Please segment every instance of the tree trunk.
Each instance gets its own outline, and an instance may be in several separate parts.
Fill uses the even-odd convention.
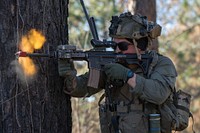
[[[57,45],[68,43],[67,19],[68,11],[67,12],[68,0],[59,0],[55,1],[43,0],[1,0],[0,3],[0,63],[1,61],[0,70],[0,118],[1,122],[0,127],[0,132],[5,133],[71,133],[72,126],[71,115],[71,109],[70,96],[65,95],[62,90],[63,85],[63,81],[59,76],[57,70],[57,61],[52,59],[42,58],[33,59],[38,69],[38,73],[31,81],[26,79],[26,77],[22,83],[23,76],[16,74],[14,65],[16,61],[15,52],[19,50],[18,47],[22,35],[27,34],[28,31],[33,28],[42,31],[46,38],[46,42],[43,47],[39,52],[48,52],[56,49]]]
[[[151,21],[156,22],[156,0],[133,0],[136,1],[135,9],[134,12],[137,13],[141,14],[142,15],[147,16],[148,20]],[[159,51],[158,50],[158,40],[156,39],[153,40],[153,45],[149,48],[151,49]]]

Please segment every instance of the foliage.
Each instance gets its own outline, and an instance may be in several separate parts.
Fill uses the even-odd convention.
[[[185,0],[179,0],[175,1],[170,1],[164,3],[161,7],[158,11],[158,18],[164,27],[163,35],[160,39],[160,51],[162,54],[169,55],[173,60],[176,66],[178,74],[176,89],[182,89],[189,93],[193,96],[191,108],[195,119],[195,128],[196,132],[200,132],[199,126],[200,120],[198,119],[200,116],[199,100],[200,90],[200,77],[199,79],[200,71],[199,65],[200,63],[200,53],[199,55],[200,47],[199,43],[200,29],[200,0],[193,0],[189,1]],[[182,132],[186,133],[191,132],[192,122],[191,120],[189,128],[188,128]],[[173,12],[177,12],[175,16]]]
[[[187,1],[180,1],[176,3],[169,3],[168,6],[175,6],[174,8],[176,7],[180,14],[176,16],[173,16],[173,20],[175,20],[173,26],[171,23],[171,28],[166,29],[164,29],[169,31],[164,31],[165,33],[160,39],[160,48],[161,52],[165,54],[169,54],[174,61],[176,65],[179,75],[177,83],[178,88],[187,90],[191,92],[193,90],[198,89],[199,92],[200,82],[200,80],[198,75],[200,74],[199,63],[199,57],[200,59],[198,52],[200,49],[199,42],[199,38],[200,30],[199,32],[200,25],[199,21],[200,21],[199,17],[195,17],[200,15],[199,10],[200,12],[200,8],[198,8],[198,1],[194,0],[189,2]],[[165,18],[165,21],[172,21],[172,18]],[[162,12],[162,14],[157,13],[159,14],[157,15],[167,14]],[[185,12],[185,14],[183,13],[181,12]],[[190,15],[193,14],[195,15]]]

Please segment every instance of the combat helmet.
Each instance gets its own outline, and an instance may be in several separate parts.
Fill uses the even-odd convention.
[[[123,13],[119,16],[112,16],[111,24],[109,28],[109,35],[110,37],[121,38],[138,39],[145,37],[147,37],[151,39],[157,38],[161,33],[161,26],[156,23],[149,21],[148,21],[146,16],[143,16],[139,14],[133,15],[129,12],[124,12],[126,13]]]

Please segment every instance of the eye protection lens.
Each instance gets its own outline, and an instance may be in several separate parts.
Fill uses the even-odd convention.
[[[121,51],[126,51],[128,49],[128,45],[130,45],[130,43],[126,42],[118,42],[120,43],[116,43],[116,46],[112,49],[116,49],[117,45],[118,47]]]

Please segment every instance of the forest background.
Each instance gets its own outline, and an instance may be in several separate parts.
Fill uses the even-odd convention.
[[[191,112],[192,110],[195,120],[195,126],[196,132],[200,132],[200,126],[196,126],[200,124],[200,51],[200,0],[193,0],[189,1],[185,0],[156,0],[157,21],[162,27],[162,34],[159,38],[159,46],[158,50],[161,54],[166,55],[172,59],[177,69],[178,73],[177,83],[176,85],[177,89],[180,89],[190,93],[192,96]],[[72,131],[75,133],[92,133],[99,132],[98,111],[98,100],[101,95],[101,93],[89,98],[84,99],[72,98],[72,109],[73,127]],[[129,11],[134,13],[134,5],[135,3],[131,0],[121,1],[123,0],[111,1],[103,0],[99,1],[93,0],[88,0],[86,5],[91,16],[95,17],[95,19],[99,34],[101,39],[109,38],[108,35],[108,27],[110,23],[109,21],[112,15],[119,15],[120,12]],[[70,2],[69,31],[69,38],[70,44],[74,44],[78,46],[82,49],[89,49],[92,47],[88,45],[91,38],[91,34],[86,20],[81,8],[77,8],[81,6],[76,2]],[[77,66],[79,74],[82,74],[88,71],[86,62],[77,62],[76,66]],[[181,133],[192,133],[192,121],[190,118],[190,124],[188,128]]]
[[[98,107],[97,103],[102,92],[88,98],[72,98],[63,92],[63,80],[58,73],[58,64],[56,59],[42,58],[16,58],[15,53],[20,50],[31,50],[31,52],[47,53],[56,50],[58,45],[63,44],[70,44],[75,45],[80,49],[88,50],[92,48],[89,41],[92,37],[79,0],[0,0],[0,93],[0,133],[22,133],[20,132],[30,133],[99,133],[98,111]],[[84,0],[85,4],[90,16],[94,16],[100,39],[110,39],[108,36],[108,29],[110,22],[111,16],[118,15],[122,12],[126,11],[147,13],[149,20],[157,21],[162,27],[162,35],[158,38],[159,45],[155,45],[154,49],[158,50],[162,54],[170,57],[174,62],[178,72],[176,87],[191,94],[192,96],[191,110],[194,116],[195,122],[194,127],[197,133],[200,133],[200,67],[200,39],[200,0],[98,0]],[[27,68],[34,68],[35,75],[32,78],[26,75],[19,63],[26,64],[23,60],[29,59],[30,63]],[[86,62],[76,62],[76,66],[78,70],[78,74],[82,74],[88,71]],[[192,133],[192,121],[190,118],[190,126],[181,133]],[[39,48],[31,46],[40,40],[44,43]],[[21,47],[25,43],[27,47]],[[36,38],[31,40],[32,36]]]

